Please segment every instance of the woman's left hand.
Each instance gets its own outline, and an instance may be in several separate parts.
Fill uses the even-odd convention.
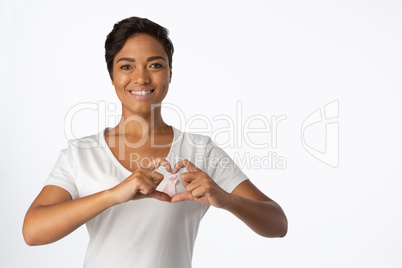
[[[184,201],[189,200],[198,202],[207,205],[211,205],[218,208],[224,208],[228,203],[230,199],[230,194],[225,191],[216,183],[212,179],[209,175],[198,168],[192,163],[186,159],[179,162],[173,167],[172,174],[177,173],[181,168],[185,167],[188,171],[181,174],[181,177],[183,185],[187,191],[175,194],[171,198],[171,203]]]

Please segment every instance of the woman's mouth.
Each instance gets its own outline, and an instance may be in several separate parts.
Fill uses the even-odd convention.
[[[145,100],[149,98],[155,90],[153,89],[132,89],[134,90],[129,90],[129,93],[134,97],[137,99],[141,100]]]

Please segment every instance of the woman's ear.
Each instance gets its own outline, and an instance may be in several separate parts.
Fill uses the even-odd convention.
[[[169,84],[171,82],[172,76],[172,65],[170,65],[170,73]]]

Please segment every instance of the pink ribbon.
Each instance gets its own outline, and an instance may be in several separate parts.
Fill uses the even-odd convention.
[[[176,192],[176,190],[175,186],[177,179],[178,175],[176,174],[172,174],[167,177],[167,183],[164,187],[162,191],[163,192],[169,195],[169,196],[173,196]]]

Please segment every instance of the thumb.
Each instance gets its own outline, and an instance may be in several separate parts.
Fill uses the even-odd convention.
[[[185,191],[187,192],[183,192],[175,194],[171,197],[171,203],[179,202],[189,200],[193,201],[195,200],[194,197],[191,192]]]
[[[147,195],[148,198],[152,198],[162,201],[170,202],[171,201],[171,197],[167,194],[163,192],[157,191],[156,190]]]

